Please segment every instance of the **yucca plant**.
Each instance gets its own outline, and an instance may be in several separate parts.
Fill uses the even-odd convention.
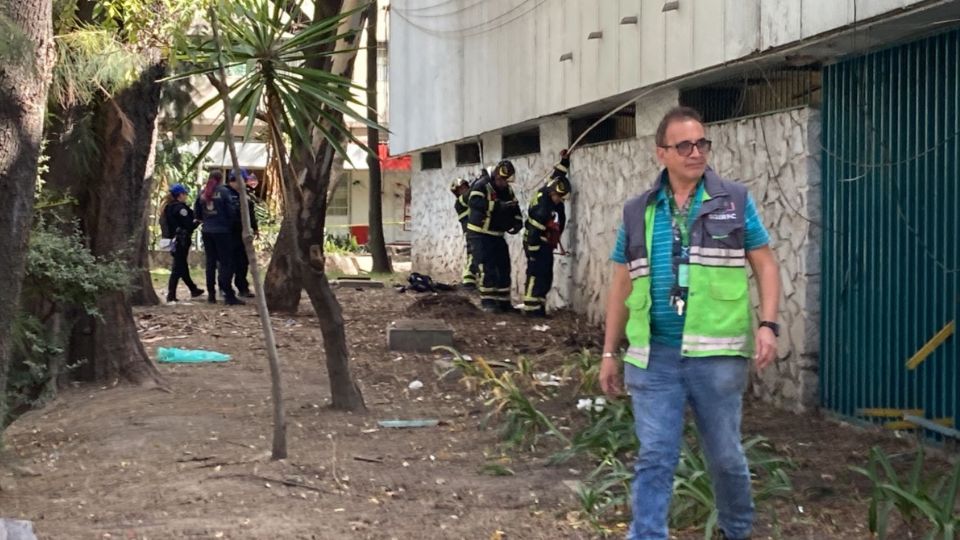
[[[498,378],[482,358],[476,359],[486,373],[486,380],[491,396],[485,404],[492,409],[485,422],[495,417],[500,417],[502,424],[500,430],[501,438],[510,445],[534,447],[544,433],[552,434],[562,441],[565,445],[569,445],[569,440],[544,413],[537,408],[528,396],[516,382],[511,372],[504,372]]]
[[[573,391],[574,394],[584,394],[591,395],[600,393],[599,383],[600,357],[588,349],[585,348],[571,357],[564,364],[561,372],[564,378],[572,378],[578,382]]]
[[[586,409],[590,420],[587,426],[572,437],[570,446],[553,455],[551,461],[555,464],[562,463],[578,455],[587,455],[601,462],[612,456],[622,458],[627,454],[637,451],[638,444],[635,434],[634,418],[631,403],[626,399],[620,400],[606,400],[598,412],[593,407]]]
[[[868,523],[870,530],[882,540],[888,537],[888,518],[894,508],[906,524],[913,527],[920,518],[925,518],[931,527],[925,536],[925,540],[954,540],[960,529],[960,513],[956,508],[958,493],[960,489],[960,460],[955,464],[950,475],[927,479],[923,478],[925,458],[922,445],[917,451],[914,462],[906,476],[901,478],[892,465],[888,456],[878,447],[872,447],[867,468],[854,467],[850,469],[868,478],[872,483],[871,500],[868,512]]]
[[[275,151],[285,147],[282,135],[287,134],[297,145],[312,141],[311,130],[317,129],[339,154],[346,155],[342,140],[349,140],[366,149],[364,143],[356,138],[341,119],[341,114],[370,127],[382,127],[367,119],[358,97],[365,89],[354,84],[349,78],[333,72],[306,67],[308,58],[320,54],[345,54],[352,51],[340,50],[329,52],[334,44],[350,36],[340,32],[341,23],[356,14],[350,11],[312,22],[299,21],[289,14],[303,11],[304,0],[287,3],[268,0],[213,1],[221,15],[222,45],[205,36],[188,48],[179,59],[196,67],[178,74],[170,80],[217,74],[221,60],[225,69],[248,66],[247,73],[229,82],[228,91],[233,109],[245,126],[244,139],[253,135],[256,120],[263,119],[268,123],[268,136]],[[181,125],[188,125],[201,116],[220,107],[220,96],[213,96],[181,120]],[[221,139],[228,123],[224,122],[216,125],[199,157],[205,156],[214,143]]]
[[[602,525],[604,516],[616,508],[625,508],[629,505],[630,483],[634,472],[616,456],[611,455],[601,461],[597,468],[588,475],[577,492],[577,496],[582,510],[587,519],[594,528],[599,531],[606,531]]]

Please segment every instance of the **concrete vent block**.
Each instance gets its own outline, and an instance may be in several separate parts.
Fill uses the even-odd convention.
[[[436,319],[400,319],[389,324],[387,330],[388,349],[394,351],[421,352],[430,352],[432,347],[441,345],[448,346],[453,346],[453,329],[442,320]]]

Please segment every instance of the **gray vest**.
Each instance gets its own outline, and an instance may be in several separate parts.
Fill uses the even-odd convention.
[[[748,191],[743,185],[719,177],[709,166],[704,173],[704,188],[710,199],[703,202],[690,230],[690,263],[705,266],[745,266],[745,214]],[[631,279],[650,275],[649,255],[646,243],[646,223],[645,218],[647,206],[655,203],[655,195],[666,180],[666,169],[658,177],[654,187],[642,194],[627,201],[623,211],[623,220],[627,241],[627,258]]]

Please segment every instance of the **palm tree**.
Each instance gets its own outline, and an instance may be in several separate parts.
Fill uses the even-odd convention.
[[[362,397],[350,374],[341,308],[331,290],[324,271],[323,252],[323,225],[326,209],[326,189],[329,184],[329,165],[335,152],[345,156],[344,143],[349,140],[363,146],[350,132],[342,120],[346,114],[368,125],[375,125],[350,107],[361,89],[352,84],[349,76],[361,19],[362,7],[355,1],[347,0],[330,16],[304,20],[302,5],[264,0],[242,0],[233,2],[219,2],[213,19],[219,24],[218,39],[209,38],[195,44],[184,59],[197,67],[176,78],[201,75],[211,78],[222,94],[205,102],[182,121],[188,123],[214,107],[227,103],[245,126],[244,137],[251,137],[258,119],[266,124],[268,141],[279,160],[286,213],[292,217],[295,261],[321,325],[334,409],[355,410],[364,408]],[[293,172],[286,141],[290,141],[299,161],[326,169],[326,178],[317,180],[316,167],[303,173]],[[207,152],[218,137],[232,133],[233,117],[228,114],[215,130],[200,154]],[[217,76],[221,67],[252,66],[246,74],[231,83]],[[317,66],[319,60],[328,60],[321,65],[333,66],[328,70]],[[262,294],[257,294],[265,314],[266,308]],[[244,232],[245,240],[250,251],[249,232]]]

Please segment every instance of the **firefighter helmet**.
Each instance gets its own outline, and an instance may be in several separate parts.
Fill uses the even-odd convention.
[[[458,188],[464,185],[469,186],[470,182],[466,179],[462,177],[458,177],[451,183],[450,188],[450,192],[456,193]]]
[[[563,199],[567,198],[572,190],[571,182],[564,176],[559,176],[561,177],[554,178],[549,181],[547,185],[548,189],[560,195]]]
[[[515,174],[515,170],[514,166],[510,160],[503,160],[498,163],[494,171],[494,175],[508,181],[512,181]]]

